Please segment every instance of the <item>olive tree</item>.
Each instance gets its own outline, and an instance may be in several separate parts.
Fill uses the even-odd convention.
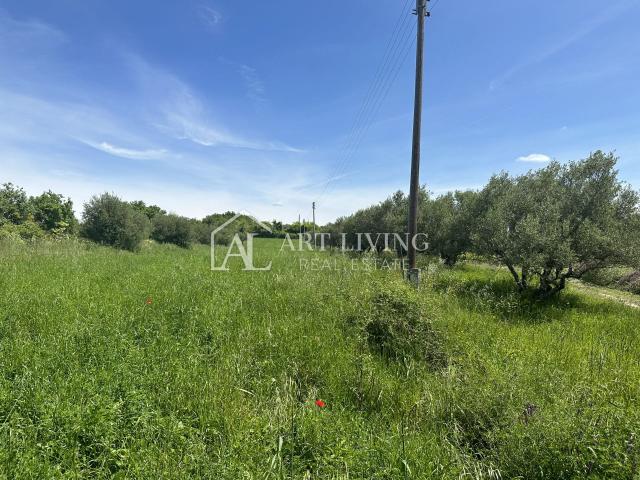
[[[429,243],[429,251],[440,256],[446,265],[451,266],[455,265],[459,256],[471,249],[471,233],[474,216],[474,208],[478,193],[471,191],[457,191],[453,193],[450,192],[435,199],[427,201],[421,214],[424,224],[424,230],[428,237]]]
[[[539,279],[538,291],[542,297],[552,296],[565,288],[567,278],[580,278],[589,271],[619,264],[633,265],[638,260],[638,195],[619,180],[615,167],[617,160],[614,154],[597,151],[584,160],[563,165],[553,161],[545,168],[514,178],[504,173],[493,177],[478,197],[473,215],[478,219],[472,239],[478,253],[494,255],[508,268],[520,290],[528,288],[533,277]]]

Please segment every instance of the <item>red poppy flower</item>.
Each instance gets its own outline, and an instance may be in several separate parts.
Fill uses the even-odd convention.
[[[316,406],[320,408],[324,408],[326,405],[326,404],[323,400],[319,399],[315,401]]]
[[[152,298],[150,297],[148,297],[145,302],[147,305],[151,305],[153,302]]]

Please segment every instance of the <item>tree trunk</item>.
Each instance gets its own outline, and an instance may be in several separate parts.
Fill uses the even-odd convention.
[[[565,274],[561,273],[561,269],[556,269],[553,278],[551,269],[544,269],[540,277],[540,285],[538,289],[538,296],[542,299],[548,299],[556,295],[566,287],[566,278],[571,274],[571,270]]]
[[[522,281],[518,274],[518,273],[513,265],[509,262],[505,262],[505,263],[512,275],[514,279],[519,291],[521,292],[525,290],[526,286]]]
[[[528,288],[528,268],[527,268],[523,266],[521,270],[521,282],[522,288],[523,290]]]

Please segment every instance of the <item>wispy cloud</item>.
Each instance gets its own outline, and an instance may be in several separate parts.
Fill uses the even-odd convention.
[[[204,25],[211,29],[215,28],[223,21],[223,17],[221,13],[213,8],[209,6],[205,5],[201,5],[197,7],[197,12],[200,19]]]
[[[246,65],[240,65],[240,73],[245,83],[247,90],[247,97],[259,103],[262,103],[266,101],[264,84],[258,75],[256,69]]]
[[[490,82],[489,89],[493,91],[505,84],[520,72],[541,63],[569,47],[592,33],[604,24],[616,18],[635,5],[635,0],[623,0],[623,1],[608,8],[599,10],[599,14],[591,19],[569,35],[556,41],[515,65]]]
[[[160,130],[180,140],[187,140],[199,145],[209,147],[228,147],[264,151],[276,151],[292,153],[304,153],[305,150],[290,146],[282,142],[256,141],[237,136],[223,129],[213,126],[206,120],[190,113],[181,112],[179,107],[174,111],[167,111],[164,118],[165,122],[157,125]]]
[[[552,160],[551,159],[548,155],[538,153],[534,153],[526,156],[517,157],[517,162],[540,163],[546,163]]]
[[[126,148],[118,147],[106,142],[97,143],[86,141],[82,142],[95,149],[114,156],[128,159],[139,160],[161,160],[169,157],[169,152],[165,149],[153,149],[137,150]]]
[[[143,92],[149,97],[148,105],[153,124],[162,132],[177,139],[190,141],[201,146],[214,147],[229,147],[268,151],[278,151],[294,153],[301,153],[305,150],[274,140],[263,140],[251,138],[232,132],[227,128],[212,120],[205,101],[185,83],[174,75],[152,66],[137,56],[129,55],[127,58]]]
[[[13,54],[20,53],[30,49],[33,54],[34,47],[43,48],[52,48],[62,43],[66,42],[67,37],[62,31],[52,26],[35,19],[23,20],[18,20],[9,16],[5,11],[0,8],[0,54],[7,52]]]
[[[78,213],[91,195],[110,190],[128,200],[141,199],[185,215],[199,217],[218,211],[247,209],[255,212],[261,218],[280,218],[286,221],[296,218],[303,204],[309,209],[318,192],[298,188],[328,177],[317,151],[299,155],[303,150],[268,136],[257,127],[252,129],[248,122],[221,115],[216,109],[215,94],[207,95],[198,91],[171,71],[152,65],[139,57],[124,52],[113,62],[119,81],[108,91],[102,83],[91,84],[89,79],[75,77],[76,70],[68,68],[66,36],[53,27],[36,20],[16,21],[0,12],[0,145],[0,177],[25,187],[31,195],[50,189],[73,198]],[[327,221],[378,201],[397,188],[393,186],[360,187],[338,185],[319,207],[319,221]],[[264,97],[265,89],[256,70],[249,67],[244,70],[247,89]],[[48,56],[37,59],[37,72],[27,68],[41,51]],[[42,77],[56,78],[52,85],[42,85]],[[240,65],[235,64],[229,68],[238,76]],[[113,156],[107,163],[103,154]],[[151,169],[146,162],[154,162]]]

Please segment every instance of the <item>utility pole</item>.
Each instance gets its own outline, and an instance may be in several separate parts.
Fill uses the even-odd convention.
[[[422,93],[425,26],[425,17],[430,16],[427,7],[427,0],[416,0],[417,32],[416,65],[413,134],[409,205],[408,230],[408,262],[407,279],[415,286],[419,286],[419,271],[416,267],[416,255],[415,238],[417,234],[417,226],[419,191],[419,171],[420,163],[421,131],[423,92]]]
[[[315,213],[316,205],[315,200],[312,204],[313,216],[313,238],[314,250],[316,247],[316,226]]]
[[[301,238],[302,236],[302,226],[300,213],[298,218],[299,228],[299,234]]]

